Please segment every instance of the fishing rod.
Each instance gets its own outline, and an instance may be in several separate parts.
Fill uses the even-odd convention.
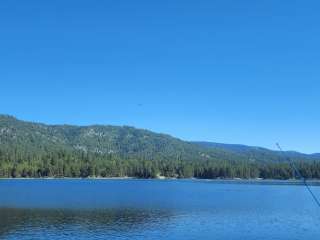
[[[316,196],[307,182],[305,177],[303,177],[301,173],[297,167],[296,166],[293,160],[289,157],[287,159],[289,162],[293,170],[294,170],[295,176],[298,176],[299,178],[303,183],[303,184],[306,188],[312,197],[317,206],[320,208],[320,202]],[[276,145],[280,152],[284,155],[284,152],[279,143],[276,143]]]

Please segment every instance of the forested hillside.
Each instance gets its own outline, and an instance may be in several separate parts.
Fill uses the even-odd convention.
[[[150,131],[128,127],[107,126],[99,125],[88,126],[50,125],[21,121],[11,116],[0,115],[0,177],[122,177],[126,176],[130,177],[151,178],[162,176],[169,177],[226,178],[255,178],[259,177],[266,178],[288,179],[294,176],[286,158],[290,156],[296,161],[305,176],[311,178],[320,178],[320,170],[319,155],[309,155],[292,152],[287,152],[283,155],[279,153],[265,149],[238,145],[230,145],[210,143],[196,143],[183,141],[168,135],[154,133]]]
[[[283,161],[287,159],[284,159],[289,157],[293,160],[301,161],[299,160],[307,161],[320,160],[320,154],[305,154],[293,151],[287,151],[283,152],[275,151],[260,147],[255,147],[237,144],[227,144],[207,142],[192,142],[195,144],[202,147],[213,150],[224,150],[230,153],[237,154],[239,158],[250,159],[251,161],[268,162],[273,161],[271,162]]]

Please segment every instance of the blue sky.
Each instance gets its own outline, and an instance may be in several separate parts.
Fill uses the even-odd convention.
[[[17,116],[22,119],[56,124],[61,123],[85,125],[94,123],[136,126],[170,134],[186,140],[203,140],[230,143],[239,143],[274,148],[274,143],[280,141],[284,148],[306,152],[320,152],[320,113],[319,109],[320,97],[319,65],[320,35],[318,10],[320,6],[319,1],[248,1],[223,0],[217,1],[172,1],[77,1],[14,1],[5,0],[0,2],[0,112]]]

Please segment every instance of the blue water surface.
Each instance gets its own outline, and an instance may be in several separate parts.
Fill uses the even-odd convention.
[[[47,180],[0,180],[0,239],[9,240],[75,239],[79,240],[86,239],[132,239],[170,239],[174,240],[203,239],[245,239],[249,240],[266,239],[278,239],[299,240],[320,239],[320,211],[304,187],[291,185],[273,185],[239,184],[235,183],[223,184],[215,181],[195,180]],[[312,187],[316,195],[320,197],[320,187]]]

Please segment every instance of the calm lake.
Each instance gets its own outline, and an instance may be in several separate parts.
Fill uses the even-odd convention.
[[[184,180],[37,180],[0,180],[0,239],[8,240],[67,239],[106,239],[110,240],[117,239],[172,239],[176,240],[197,239],[244,239],[248,240],[267,239],[289,240],[298,239],[320,239],[320,211],[315,204],[303,186],[242,184],[230,183],[226,184],[210,181]],[[320,187],[312,187],[316,194],[320,197]]]

